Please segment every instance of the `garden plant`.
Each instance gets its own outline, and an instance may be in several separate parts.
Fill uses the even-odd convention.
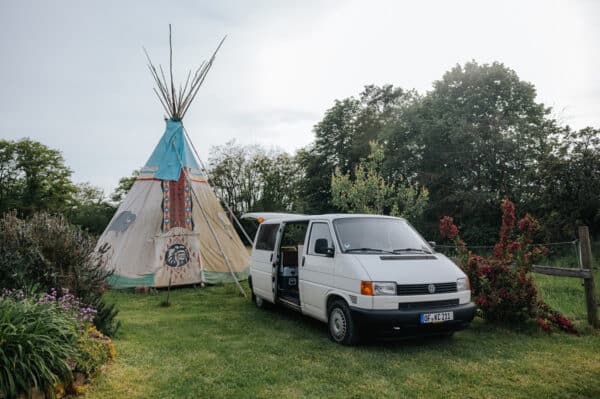
[[[515,205],[505,198],[502,202],[502,222],[498,240],[491,256],[484,257],[469,251],[461,237],[452,217],[446,216],[440,220],[440,234],[444,237],[452,240],[456,248],[459,265],[469,277],[473,296],[478,306],[479,314],[486,320],[493,322],[502,322],[516,324],[524,323],[534,318],[539,327],[545,331],[559,330],[577,334],[577,329],[571,320],[549,306],[538,298],[538,292],[531,274],[534,262],[548,252],[544,246],[533,246],[532,234],[541,227],[536,219],[527,214],[515,224]]]

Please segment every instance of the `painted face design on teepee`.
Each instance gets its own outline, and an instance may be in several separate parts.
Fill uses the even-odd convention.
[[[189,252],[187,248],[182,244],[172,244],[167,250],[165,254],[165,262],[168,266],[173,267],[180,267],[184,266],[189,262],[190,258]]]

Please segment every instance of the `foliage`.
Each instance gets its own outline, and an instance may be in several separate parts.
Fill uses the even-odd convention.
[[[558,144],[554,150],[540,161],[538,166],[531,176],[532,183],[528,190],[530,197],[530,206],[535,209],[541,215],[541,219],[545,226],[544,234],[546,239],[560,239],[564,237],[576,237],[578,225],[588,225],[594,235],[600,233],[600,130],[589,127],[578,131],[565,130],[558,138]]]
[[[23,139],[16,141],[0,140],[0,214],[10,210],[17,209],[20,215],[28,216],[37,211],[46,210],[56,212],[67,211],[72,207],[76,190],[70,179],[72,172],[65,164],[61,152],[49,148],[41,143],[28,139]]]
[[[375,142],[371,142],[371,154],[353,169],[353,179],[350,174],[342,174],[338,167],[331,179],[332,204],[345,212],[377,214],[387,214],[404,217],[412,221],[420,218],[427,203],[428,197],[427,189],[416,184],[400,182],[395,184],[387,181],[382,175],[381,169],[384,159],[383,147]]]
[[[367,157],[370,151],[369,141],[376,140],[382,129],[400,114],[402,110],[416,98],[416,94],[388,85],[380,87],[372,85],[365,87],[359,98],[351,97],[341,100],[336,100],[332,108],[327,110],[322,120],[314,127],[315,139],[313,144],[298,154],[298,160],[304,171],[304,178],[301,183],[301,197],[303,201],[303,211],[307,213],[324,213],[337,210],[331,201],[331,177],[338,167],[341,174],[351,173],[360,160]]]
[[[479,240],[489,234],[489,227],[493,226],[498,216],[496,204],[503,198],[508,197],[523,201],[522,194],[531,182],[526,175],[536,167],[537,161],[551,151],[553,142],[551,138],[558,130],[555,121],[549,117],[550,109],[536,101],[536,92],[533,85],[520,79],[514,71],[497,62],[482,65],[470,61],[463,66],[458,65],[445,73],[441,80],[434,82],[432,90],[384,131],[383,137],[386,141],[386,166],[389,174],[399,174],[416,179],[430,189],[430,201],[427,214],[433,225],[442,214],[452,214],[470,227],[464,232],[469,240]]]
[[[45,304],[24,300],[19,301],[9,298],[2,298],[0,304],[0,392],[10,398],[15,397],[19,391],[30,392],[31,388],[35,388],[43,392],[49,391],[56,383],[68,381],[72,378],[72,374],[69,360],[76,356],[75,344],[78,338],[77,325],[74,319],[50,304]]]
[[[88,377],[96,373],[102,366],[115,357],[115,350],[112,341],[90,324],[96,313],[95,309],[86,306],[77,298],[64,289],[59,290],[53,289],[48,293],[41,295],[31,291],[3,289],[0,301],[0,365],[3,370],[0,374],[0,395],[4,394],[11,398],[22,392],[30,393],[31,388],[47,393],[47,397],[53,397],[64,390],[65,385],[71,391],[77,391],[74,387],[76,373],[82,373]]]
[[[117,204],[123,201],[126,196],[131,189],[137,178],[140,174],[140,170],[134,170],[130,176],[123,177],[120,179],[117,187],[111,196],[111,200]]]
[[[61,289],[59,293],[55,288],[51,288],[49,293],[42,296],[38,301],[40,303],[47,303],[56,306],[59,310],[68,314],[75,319],[80,321],[83,324],[92,322],[96,316],[97,310],[94,308],[84,304],[67,289]]]
[[[472,292],[483,318],[493,322],[523,323],[530,319],[535,319],[540,327],[546,331],[556,329],[576,333],[576,328],[571,321],[538,299],[535,285],[531,274],[533,262],[546,252],[545,248],[532,246],[532,233],[539,229],[539,223],[527,213],[518,223],[518,238],[512,239],[515,226],[515,206],[510,200],[502,200],[502,222],[498,241],[494,248],[493,255],[485,258],[468,251],[464,242],[460,237],[459,231],[452,218],[447,216],[440,219],[440,234],[454,241],[456,246],[460,265],[470,279]]]
[[[213,147],[209,158],[210,172],[210,180],[219,198],[232,208],[238,215],[245,212],[265,210],[272,211],[290,211],[296,208],[298,198],[297,189],[301,175],[295,158],[285,153],[274,151],[269,152],[258,146],[243,146],[232,141],[222,146]]]
[[[115,304],[108,303],[101,297],[97,297],[91,301],[90,306],[97,310],[92,324],[103,334],[110,337],[114,337],[120,328],[122,323],[116,319],[119,312],[116,308]]]
[[[43,213],[35,214],[27,220],[21,219],[13,212],[4,215],[0,220],[0,286],[7,288],[35,287],[44,292],[48,292],[48,300],[74,296],[81,302],[81,308],[91,308],[96,310],[93,321],[101,331],[108,335],[114,335],[120,326],[115,318],[118,312],[111,306],[103,303],[102,295],[106,287],[105,279],[111,275],[102,266],[101,259],[94,255],[95,241],[93,237],[67,222],[63,216],[53,216]],[[62,287],[65,292],[57,293],[54,287]],[[67,302],[74,306],[74,302]]]
[[[89,183],[81,183],[76,186],[75,202],[73,207],[68,213],[68,217],[70,222],[95,235],[100,235],[104,230],[110,221],[116,211],[116,207],[112,204],[106,201],[103,191],[99,188],[94,186]]]
[[[102,267],[99,259],[91,255],[95,246],[95,240],[80,229],[72,225],[62,216],[53,216],[43,213],[37,213],[27,220],[21,219],[14,213],[9,213],[0,218],[0,284],[7,288],[16,288],[36,284],[45,292],[54,287],[64,287],[85,302],[102,293],[105,288],[105,279],[111,274]]]
[[[75,371],[83,373],[88,376],[93,375],[99,371],[103,365],[116,356],[112,341],[93,327],[88,327],[79,337],[76,344],[77,350],[77,355],[74,359],[76,363]]]

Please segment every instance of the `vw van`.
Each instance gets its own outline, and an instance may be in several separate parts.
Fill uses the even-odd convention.
[[[405,219],[386,216],[347,214],[307,215],[249,213],[242,217],[257,219],[260,223],[252,249],[249,282],[254,303],[260,308],[270,304],[279,304],[327,323],[330,336],[334,342],[348,345],[357,344],[364,333],[382,333],[393,335],[451,335],[456,331],[467,327],[474,317],[475,305],[471,301],[470,283],[463,271],[444,255],[435,251],[433,243],[428,243]]]

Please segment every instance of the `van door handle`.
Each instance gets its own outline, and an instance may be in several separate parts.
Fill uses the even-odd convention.
[[[271,253],[269,262],[272,262],[273,260],[273,253]]]
[[[302,257],[301,266],[303,267],[305,263],[305,256]]]

